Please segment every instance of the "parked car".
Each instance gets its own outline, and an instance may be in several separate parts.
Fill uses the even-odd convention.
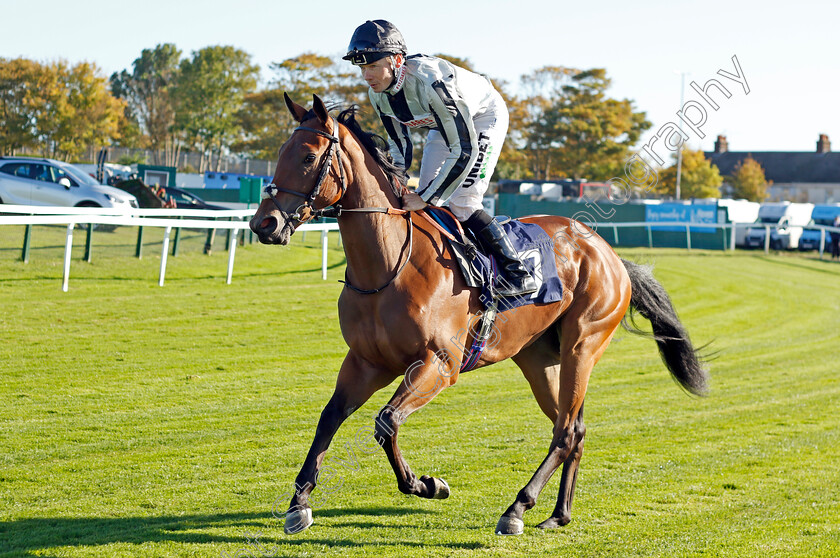
[[[230,208],[212,204],[209,204],[197,196],[184,190],[174,187],[169,186],[163,188],[168,199],[175,199],[177,209],[196,209],[219,210],[226,210]]]
[[[26,205],[72,206],[82,207],[135,208],[139,206],[136,198],[130,194],[119,189],[101,184],[85,172],[67,163],[50,159],[42,159],[26,157],[0,157],[0,203]]]

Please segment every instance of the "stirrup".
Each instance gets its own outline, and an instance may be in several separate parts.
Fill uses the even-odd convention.
[[[531,294],[538,290],[536,282],[530,274],[525,271],[525,275],[510,278],[505,275],[501,276],[501,285],[496,286],[496,292],[500,295],[506,297],[519,296]]]

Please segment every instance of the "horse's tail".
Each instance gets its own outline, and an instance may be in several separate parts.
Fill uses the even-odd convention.
[[[629,332],[645,335],[650,335],[637,327],[633,316],[636,311],[651,322],[653,332],[652,336],[658,345],[661,357],[675,380],[690,393],[701,396],[708,392],[708,374],[703,365],[703,358],[692,344],[687,332],[678,317],[666,290],[653,276],[650,268],[622,259],[631,281],[632,290],[628,323],[626,317],[621,323]]]

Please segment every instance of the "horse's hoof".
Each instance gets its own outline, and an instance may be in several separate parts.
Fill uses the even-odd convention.
[[[553,529],[558,528],[564,526],[570,522],[570,518],[559,518],[551,517],[536,526],[541,529]]]
[[[424,475],[419,479],[426,484],[431,484],[433,492],[432,491],[431,499],[445,499],[449,497],[450,493],[450,488],[448,484],[444,479],[440,478],[431,477],[427,475]]]
[[[495,532],[498,535],[519,535],[523,534],[524,528],[524,522],[520,519],[514,517],[502,516],[497,524]]]
[[[311,508],[306,508],[298,511],[291,512],[287,514],[284,526],[284,532],[288,535],[296,534],[310,527],[313,523],[312,511]]]
[[[450,488],[448,484],[444,479],[440,478],[433,478],[435,485],[435,492],[432,499],[445,499],[449,497],[450,493]]]

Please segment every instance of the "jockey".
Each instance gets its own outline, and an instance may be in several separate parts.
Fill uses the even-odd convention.
[[[454,216],[490,249],[504,270],[505,280],[498,292],[504,296],[528,294],[537,290],[537,285],[523,264],[501,225],[483,210],[482,201],[499,156],[508,126],[508,111],[502,98],[486,77],[466,70],[440,58],[418,54],[406,57],[407,49],[400,31],[386,20],[368,20],[354,31],[345,59],[360,67],[363,78],[369,86],[369,97],[387,132],[392,156],[408,171],[412,161],[411,129],[429,129],[423,152],[417,191],[403,194],[402,207],[410,211],[422,210],[429,204],[440,207],[447,202]]]

